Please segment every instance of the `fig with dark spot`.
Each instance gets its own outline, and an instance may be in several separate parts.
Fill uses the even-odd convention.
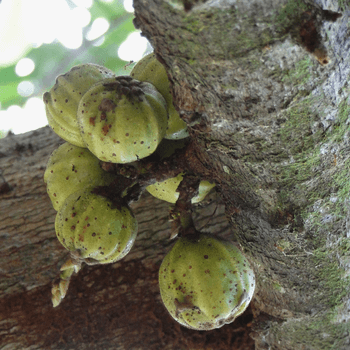
[[[77,117],[84,143],[93,154],[102,161],[116,163],[129,163],[148,156],[154,152],[164,136],[168,123],[168,114],[165,100],[152,84],[131,79],[127,80],[122,76],[100,81],[91,87],[82,98],[79,105]],[[98,116],[92,126],[90,121],[94,116]]]
[[[57,77],[56,82],[49,92],[44,93],[43,98],[46,109],[46,115],[50,126],[57,135],[70,143],[82,147],[86,146],[80,134],[80,130],[77,123],[77,110],[80,99],[91,86],[102,79],[114,77],[115,75],[112,71],[104,67],[94,64],[89,63],[75,66],[68,72]]]
[[[247,307],[252,299],[255,288],[255,275],[248,261],[239,249],[231,242],[217,238],[211,235],[197,232],[194,236],[190,235],[179,238],[162,262],[159,272],[159,283],[162,301],[173,318],[182,325],[188,328],[198,330],[210,330],[221,327],[225,324],[233,322],[237,316],[241,315]]]

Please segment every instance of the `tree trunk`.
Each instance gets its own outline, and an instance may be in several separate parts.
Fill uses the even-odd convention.
[[[3,182],[0,186],[1,288],[0,319],[1,349],[255,349],[306,349],[349,349],[349,315],[349,172],[350,164],[348,119],[350,114],[347,80],[350,68],[349,6],[343,1],[322,0],[184,1],[184,7],[179,1],[135,0],[135,23],[150,41],[160,61],[165,65],[171,82],[175,105],[189,126],[195,155],[191,170],[215,181],[218,195],[212,194],[212,200],[196,208],[195,226],[239,242],[253,266],[257,279],[256,293],[249,309],[233,323],[210,332],[197,332],[180,327],[168,314],[160,300],[157,280],[159,264],[173,242],[169,240],[168,204],[146,195],[133,205],[139,224],[139,234],[135,245],[126,258],[112,265],[86,267],[73,278],[66,297],[55,310],[51,304],[51,284],[67,254],[55,237],[54,228],[55,211],[51,207],[42,178],[48,156],[62,141],[47,128],[18,136],[11,135],[0,141],[0,160]]]

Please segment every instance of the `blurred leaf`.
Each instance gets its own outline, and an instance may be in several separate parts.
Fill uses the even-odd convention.
[[[12,82],[5,85],[0,84],[1,108],[5,109],[11,105],[16,104],[20,105],[20,106],[24,104],[26,100],[27,99],[21,96],[17,93],[17,89],[18,83],[14,83]]]
[[[102,48],[111,46],[112,45],[118,44],[118,46],[124,41],[125,41],[129,34],[135,30],[134,26],[132,22],[132,18],[133,17],[129,16],[125,18],[125,20],[115,27],[109,32],[108,33],[105,40],[101,46],[98,47]]]
[[[116,0],[111,3],[104,3],[100,1],[96,0],[95,0],[92,7],[89,9],[91,14],[91,22],[93,22],[96,18],[103,17],[109,20],[112,20],[121,16],[127,14],[123,5],[122,1],[120,1]]]

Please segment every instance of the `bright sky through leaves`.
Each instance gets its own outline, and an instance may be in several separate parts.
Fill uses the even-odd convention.
[[[35,59],[26,57],[27,53],[31,51],[33,47],[39,49],[46,44],[56,45],[60,43],[68,49],[77,50],[81,47],[85,35],[85,39],[93,42],[93,47],[99,47],[104,44],[112,24],[104,15],[107,6],[116,7],[124,6],[124,12],[133,13],[132,0],[96,0],[97,3],[101,3],[101,15],[92,19],[91,10],[95,4],[93,0],[3,0],[0,4],[0,30],[2,34],[0,38],[0,70],[14,66],[13,70],[16,75],[24,78],[14,86],[4,85],[0,80],[0,132],[5,133],[11,129],[15,134],[26,132],[47,125],[47,121],[42,100],[42,86],[41,82],[31,77],[37,70]],[[121,60],[128,62],[140,60],[147,49],[148,41],[137,32],[131,32],[115,52]],[[9,86],[13,89],[12,93],[29,98],[23,107],[12,105],[5,110],[1,108],[1,91],[8,90]],[[44,64],[50,65],[53,57],[48,57]],[[55,55],[54,48],[50,54]]]

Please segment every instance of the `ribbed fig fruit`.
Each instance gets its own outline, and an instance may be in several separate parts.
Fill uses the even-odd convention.
[[[176,203],[180,193],[176,191],[179,185],[183,178],[184,173],[180,173],[177,177],[171,178],[161,182],[157,182],[153,184],[146,187],[146,189],[150,194],[159,199],[166,201],[170,203]],[[205,197],[215,185],[215,184],[205,180],[202,180],[199,185],[198,195],[192,198],[192,204],[197,203],[203,200]]]
[[[248,261],[236,246],[230,242],[216,238],[208,234],[200,234],[179,238],[162,262],[159,272],[159,283],[162,301],[173,318],[185,327],[198,330],[209,330],[221,327],[225,324],[233,322],[235,318],[244,312],[253,297],[255,286],[255,275]]]
[[[104,264],[111,263],[121,259],[129,252],[133,245],[137,234],[137,222],[130,208],[126,205],[122,205],[118,208],[113,206],[112,202],[108,199],[99,195],[91,193],[91,188],[84,191],[77,191],[68,197],[58,212],[56,217],[55,224],[56,235],[63,246],[74,254],[73,255],[86,262]]]
[[[186,123],[181,119],[173,104],[173,99],[171,94],[169,80],[165,68],[157,59],[155,54],[153,53],[147,55],[138,62],[130,73],[130,76],[135,79],[148,82],[154,85],[158,91],[162,94],[166,101],[168,107],[169,119],[168,126],[164,137],[168,139],[181,139],[189,136]]]
[[[117,163],[129,163],[148,156],[153,153],[164,136],[168,121],[168,117],[165,100],[162,96],[151,84],[137,81],[127,76],[122,76],[112,79],[106,79],[92,86],[81,99],[78,109],[78,119],[83,139],[87,147],[97,157],[103,161]]]
[[[69,195],[79,190],[82,190],[90,186],[102,186],[107,185],[113,181],[114,176],[101,169],[99,159],[92,154],[88,149],[79,147],[68,143],[64,143],[57,149],[53,152],[48,161],[46,170],[44,174],[44,181],[47,186],[47,191],[55,210],[58,211],[65,200]]]
[[[45,104],[47,117],[49,124],[56,134],[72,144],[85,148],[85,145],[80,134],[80,130],[78,126],[76,117],[78,104],[81,98],[88,89],[95,83],[106,78],[110,78],[116,76],[113,72],[106,68],[95,64],[82,64],[73,67],[70,71],[57,77],[56,82],[49,92],[44,93],[43,98]]]

